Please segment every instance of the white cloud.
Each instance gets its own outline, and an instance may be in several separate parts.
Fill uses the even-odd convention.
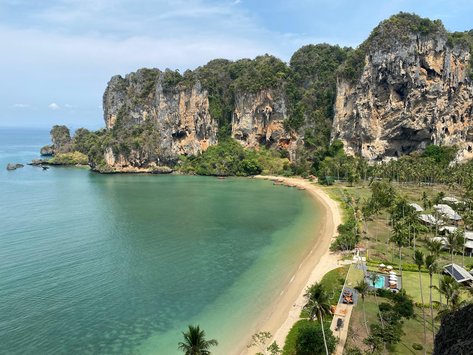
[[[49,104],[48,107],[53,110],[57,110],[60,109],[60,106],[57,104],[53,102],[54,103]]]
[[[72,108],[73,108],[73,106],[69,104],[66,103],[65,105],[64,103],[64,107],[69,109]]]
[[[30,106],[29,104],[19,103],[15,103],[14,105],[13,103],[13,108],[29,108]]]

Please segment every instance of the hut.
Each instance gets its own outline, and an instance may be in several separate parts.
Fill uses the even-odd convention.
[[[430,214],[420,214],[418,217],[419,220],[425,225],[433,227],[442,225],[444,223]]]
[[[410,206],[415,209],[416,212],[423,212],[424,210],[421,206],[415,203],[409,203],[409,207]]]
[[[433,206],[435,210],[437,210],[438,213],[442,215],[447,219],[457,224],[462,221],[462,217],[451,207],[449,205],[443,204],[438,204]]]

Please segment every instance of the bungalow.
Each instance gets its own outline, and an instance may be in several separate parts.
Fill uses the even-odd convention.
[[[445,265],[443,269],[445,273],[450,275],[451,276],[459,283],[463,283],[472,284],[473,282],[473,276],[466,270],[462,267],[454,263],[452,264]]]
[[[464,235],[465,237],[465,242],[464,246],[465,248],[465,252],[469,254],[470,256],[470,258],[473,254],[473,232],[469,231],[465,231]]]
[[[443,226],[439,228],[439,232],[445,235],[448,234],[454,233],[458,228],[454,226]]]
[[[454,222],[455,223],[462,221],[462,217],[451,207],[449,205],[443,204],[438,204],[433,206],[436,211],[442,215],[446,218]]]
[[[442,201],[448,204],[453,204],[455,205],[463,203],[463,202],[454,197],[447,197],[449,196],[442,198]]]
[[[409,203],[409,207],[410,206],[414,208],[416,212],[423,212],[424,210],[421,206],[415,203]]]
[[[443,224],[443,222],[432,215],[430,214],[420,214],[418,217],[418,218],[423,224],[431,226],[439,226]]]

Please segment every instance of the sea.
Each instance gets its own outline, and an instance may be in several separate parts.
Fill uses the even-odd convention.
[[[198,325],[205,330],[208,339],[216,339],[220,344],[212,350],[213,354],[233,354],[241,341],[250,337],[268,306],[275,300],[294,274],[313,242],[320,222],[321,209],[306,192],[273,184],[269,181],[245,178],[218,179],[213,177],[170,175],[98,174],[82,167],[52,167],[47,170],[25,164],[39,157],[40,146],[50,143],[49,131],[45,129],[0,128],[0,354],[181,354],[177,348],[188,325]],[[5,170],[8,163],[23,163],[25,167],[12,171]]]

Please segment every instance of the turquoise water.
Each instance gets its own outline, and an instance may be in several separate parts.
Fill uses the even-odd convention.
[[[5,168],[8,162],[23,163],[37,157],[38,148],[48,141],[48,131],[0,129],[0,323],[0,353],[17,354],[63,354],[78,353],[101,354],[178,354],[177,343],[188,324],[200,324],[211,338],[217,338],[220,344],[214,354],[230,354],[241,340],[254,330],[258,317],[291,278],[311,243],[318,224],[318,206],[302,191],[273,185],[266,181],[233,178],[224,180],[206,177],[138,175],[99,175],[82,168],[52,168],[47,171],[29,166],[9,173]]]
[[[385,276],[379,275],[378,276],[378,277],[376,281],[374,286],[376,287],[374,288],[384,288],[385,286]]]

